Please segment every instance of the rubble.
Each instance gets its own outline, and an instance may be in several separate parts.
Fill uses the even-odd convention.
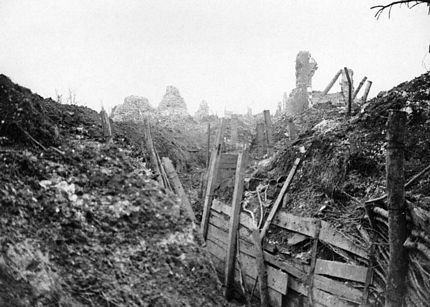
[[[131,95],[133,96],[128,96],[124,98],[124,103],[116,106],[112,109],[111,116],[110,116],[112,120],[117,122],[124,121],[141,121],[145,118],[149,117],[153,117],[155,109],[151,106],[147,98],[138,96]]]

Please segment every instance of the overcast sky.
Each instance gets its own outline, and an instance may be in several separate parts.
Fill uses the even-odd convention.
[[[295,85],[295,58],[299,50],[309,50],[319,66],[313,80],[313,89],[322,90],[339,68],[347,66],[353,69],[356,83],[365,75],[374,82],[371,96],[417,76],[430,69],[430,18],[424,5],[411,9],[394,7],[390,18],[385,14],[377,20],[371,7],[385,0],[338,1],[270,0],[217,1],[211,0],[146,0],[100,1],[56,0],[46,1],[0,0],[0,72],[45,97],[55,97],[55,90],[66,95],[69,88],[75,92],[79,102],[99,111],[102,100],[106,110],[122,102],[126,95],[146,96],[154,107],[158,105],[168,85],[177,86],[192,115],[202,100],[207,100],[211,108],[221,114],[225,109],[244,113],[248,105],[256,112],[265,109],[275,109],[284,92],[290,92]]]

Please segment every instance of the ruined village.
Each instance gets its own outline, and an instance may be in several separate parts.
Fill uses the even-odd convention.
[[[0,306],[10,307],[33,306],[270,306],[429,306],[430,298],[430,72],[425,73],[369,98],[373,83],[372,77],[358,67],[339,67],[326,82],[326,88],[314,88],[312,80],[323,68],[318,63],[318,51],[297,49],[296,59],[287,70],[295,77],[295,89],[281,94],[276,111],[255,112],[250,107],[244,115],[226,109],[223,115],[215,114],[210,101],[202,100],[197,111],[191,115],[177,85],[168,85],[158,103],[132,93],[110,110],[96,111],[87,107],[42,97],[8,76],[0,74],[0,242]]]

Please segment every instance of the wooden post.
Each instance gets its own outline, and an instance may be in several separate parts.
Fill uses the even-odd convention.
[[[368,80],[366,85],[362,99],[363,103],[367,101],[367,99],[370,89],[372,85],[372,81],[370,81]]]
[[[274,154],[273,153],[273,128],[271,119],[270,112],[269,110],[264,110],[264,117],[266,129],[267,147],[267,153],[270,155]]]
[[[277,212],[282,201],[284,195],[292,181],[292,180],[301,161],[301,159],[300,158],[296,158],[293,165],[292,169],[291,169],[287,178],[274,204],[262,229],[261,232],[260,236],[262,241],[273,219]]]
[[[343,70],[339,70],[332,79],[327,86],[323,91],[321,94],[321,98],[328,94],[328,93],[333,86],[336,81],[339,77],[342,71]]]
[[[103,107],[102,108],[100,114],[101,118],[102,126],[104,137],[106,142],[109,143],[112,141],[112,132],[109,118],[106,111],[105,111]]]
[[[166,171],[166,173],[169,179],[173,186],[173,188],[176,194],[180,197],[182,206],[184,208],[192,222],[196,221],[195,215],[188,197],[185,192],[183,187],[172,163],[170,159],[166,157],[162,157],[162,162]]]
[[[258,151],[260,155],[264,155],[263,154],[266,150],[266,144],[264,136],[264,123],[257,123],[256,130],[257,137],[256,135]]]
[[[355,91],[354,91],[352,99],[353,100],[355,99],[361,88],[367,79],[366,75],[359,84]]]
[[[246,167],[247,155],[246,150],[244,150],[239,153],[237,163],[235,178],[234,191],[232,203],[232,210],[230,218],[229,228],[229,232],[227,244],[227,251],[225,273],[225,284],[226,288],[225,292],[225,296],[227,300],[231,299],[233,295],[234,276],[237,241],[237,233],[239,225],[241,207],[244,185],[244,174]]]
[[[297,129],[295,125],[293,120],[290,117],[287,122],[287,128],[289,136],[290,141],[294,141],[298,138],[298,134]]]
[[[210,142],[211,128],[210,123],[208,123],[208,127],[207,132],[208,130],[207,135],[208,133],[207,142],[207,159],[206,168],[209,168],[210,160]]]
[[[238,119],[234,117],[231,120],[231,142],[235,149],[237,149],[236,148],[238,141]]]
[[[347,78],[348,84],[348,93],[347,110],[347,116],[351,116],[352,100],[352,83],[351,79],[349,75],[349,72],[347,67],[344,67],[345,74]]]
[[[255,251],[257,271],[258,274],[257,277],[259,281],[260,289],[260,306],[264,307],[268,307],[269,305],[268,285],[267,278],[267,272],[265,267],[263,249],[262,250],[261,237],[257,228],[252,231],[252,237],[254,245]]]
[[[220,160],[222,147],[223,143],[224,125],[224,119],[221,119],[216,141],[216,146],[212,152],[211,161],[210,166],[208,172],[208,179],[207,183],[202,217],[201,228],[202,235],[204,240],[206,240],[209,219],[210,213],[210,208],[212,203],[213,195],[214,190],[218,174]]]
[[[407,252],[403,245],[407,237],[406,220],[406,212],[404,188],[404,141],[405,135],[406,113],[398,110],[391,110],[388,120],[387,126],[387,145],[386,168],[386,174],[388,197],[388,205],[389,215],[388,219],[389,229],[389,236],[390,258],[388,268],[388,272],[386,296],[386,307],[403,306],[407,268]]]
[[[163,185],[163,180],[161,175],[161,171],[159,165],[156,152],[154,147],[153,140],[151,134],[151,132],[149,120],[145,120],[145,133],[146,145],[148,146],[150,153],[150,160],[155,172],[158,176],[158,179],[159,183]]]

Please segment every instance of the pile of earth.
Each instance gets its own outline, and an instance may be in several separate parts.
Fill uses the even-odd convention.
[[[2,249],[0,255],[0,306],[226,306],[209,259],[198,244],[192,225],[180,207],[179,199],[152,180],[152,171],[146,167],[145,158],[139,155],[139,148],[120,126],[113,125],[117,133],[112,144],[104,142],[98,113],[85,107],[62,105],[34,94],[0,75],[1,136],[0,185],[0,240]]]
[[[405,179],[409,179],[430,165],[430,73],[426,73],[408,82],[403,83],[387,92],[383,92],[365,104],[356,107],[351,117],[346,116],[345,108],[336,106],[328,102],[323,103],[294,116],[282,116],[274,124],[275,137],[277,141],[275,155],[271,158],[260,162],[260,166],[253,174],[248,183],[248,202],[254,205],[255,212],[258,220],[258,201],[256,191],[263,197],[263,203],[267,206],[274,202],[296,158],[301,158],[301,164],[283,202],[282,210],[299,216],[319,218],[329,222],[362,248],[367,249],[368,245],[359,230],[363,228],[374,235],[379,241],[375,282],[379,289],[385,289],[385,282],[388,247],[387,240],[388,229],[384,223],[378,221],[376,229],[369,225],[365,202],[379,197],[387,192],[385,186],[386,126],[389,110],[402,110],[407,112],[405,147]],[[427,257],[418,250],[409,250],[408,291],[405,299],[411,306],[430,301],[430,268]],[[406,190],[406,198],[410,208],[421,214],[420,218],[428,223],[418,225],[413,215],[408,218],[415,223],[408,226],[416,232],[423,234],[424,241],[414,241],[420,242],[429,248],[429,242],[425,241],[430,235],[430,177],[427,173]],[[294,122],[299,133],[298,139],[292,141],[285,135],[290,119]],[[282,243],[285,237],[281,230],[274,227],[268,233],[267,239]],[[309,244],[296,251],[290,250],[290,256],[297,257],[310,250]],[[386,211],[386,201],[382,198],[374,206]],[[378,290],[371,295],[379,296],[383,295]],[[353,258],[347,258],[348,262],[355,263]],[[332,252],[334,259],[339,256]]]

